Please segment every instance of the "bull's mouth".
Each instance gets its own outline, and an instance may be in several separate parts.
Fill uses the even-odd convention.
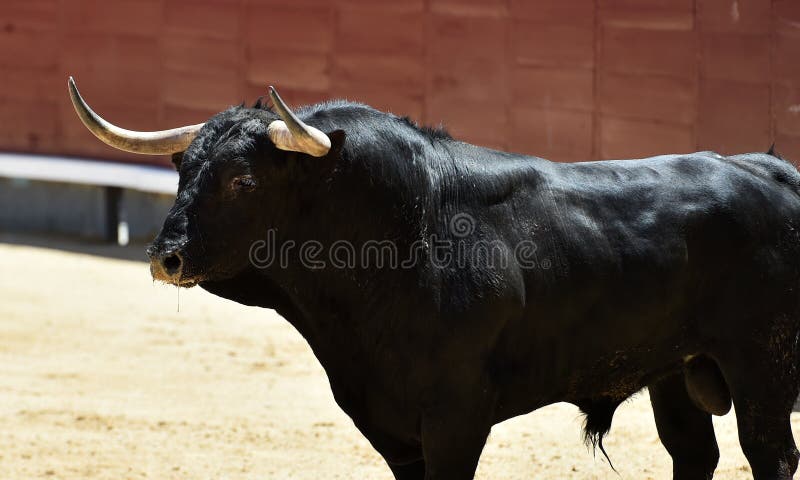
[[[160,282],[184,288],[191,288],[197,285],[206,279],[203,276],[199,275],[193,275],[181,272],[171,274],[167,273],[161,263],[157,262],[152,262],[150,266],[151,275],[154,281]]]
[[[182,278],[175,282],[171,282],[175,285],[184,288],[191,288],[199,284],[203,280],[200,278],[192,278],[188,279]]]

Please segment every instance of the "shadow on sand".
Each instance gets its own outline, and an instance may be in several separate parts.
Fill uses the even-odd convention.
[[[123,260],[149,262],[145,252],[146,244],[138,243],[122,246],[115,245],[98,240],[87,239],[71,236],[64,236],[49,234],[42,234],[0,233],[0,243],[51,249]]]

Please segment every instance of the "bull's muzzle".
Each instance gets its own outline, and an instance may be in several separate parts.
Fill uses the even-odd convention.
[[[148,252],[150,259],[150,268],[153,279],[175,285],[182,285],[194,282],[190,279],[183,277],[184,259],[182,253],[178,250],[163,252]]]

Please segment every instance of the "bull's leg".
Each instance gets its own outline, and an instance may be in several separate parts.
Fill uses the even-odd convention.
[[[407,464],[401,465],[395,465],[389,464],[391,470],[396,480],[424,480],[426,469],[424,460],[420,459],[420,460]]]
[[[795,356],[792,352],[794,339],[788,339],[787,344],[781,345],[779,339],[772,338],[770,343],[759,342],[751,348],[739,348],[721,361],[720,365],[731,392],[736,414],[740,445],[751,467],[755,480],[790,480],[797,468],[799,455],[793,438],[789,416],[798,391],[796,376]]]
[[[402,441],[358,417],[353,417],[354,424],[368,440],[376,451],[381,455],[393,474],[396,480],[425,480],[425,463],[420,445]]]
[[[473,479],[480,457],[491,427],[489,423],[484,420],[487,412],[478,410],[466,411],[457,408],[451,411],[441,411],[425,415],[422,425],[422,440],[426,469],[425,480],[469,480]]]
[[[648,387],[660,440],[673,459],[673,480],[708,480],[712,478],[719,459],[719,453],[710,414],[700,410],[695,406],[688,395],[682,373],[677,372],[659,380]]]

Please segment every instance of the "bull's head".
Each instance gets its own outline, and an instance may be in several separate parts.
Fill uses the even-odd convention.
[[[72,102],[82,122],[94,135],[108,145],[124,151],[142,154],[171,154],[180,177],[176,200],[165,221],[161,231],[147,251],[151,261],[151,271],[154,279],[182,286],[193,286],[202,281],[228,278],[247,267],[250,243],[255,239],[264,237],[276,199],[286,184],[278,184],[286,175],[287,152],[298,152],[314,157],[325,157],[331,149],[331,141],[328,135],[302,121],[291,111],[272,87],[268,90],[276,111],[257,108],[234,107],[214,116],[206,123],[160,131],[142,132],[127,130],[111,124],[95,113],[81,97],[71,77],[68,84]]]

